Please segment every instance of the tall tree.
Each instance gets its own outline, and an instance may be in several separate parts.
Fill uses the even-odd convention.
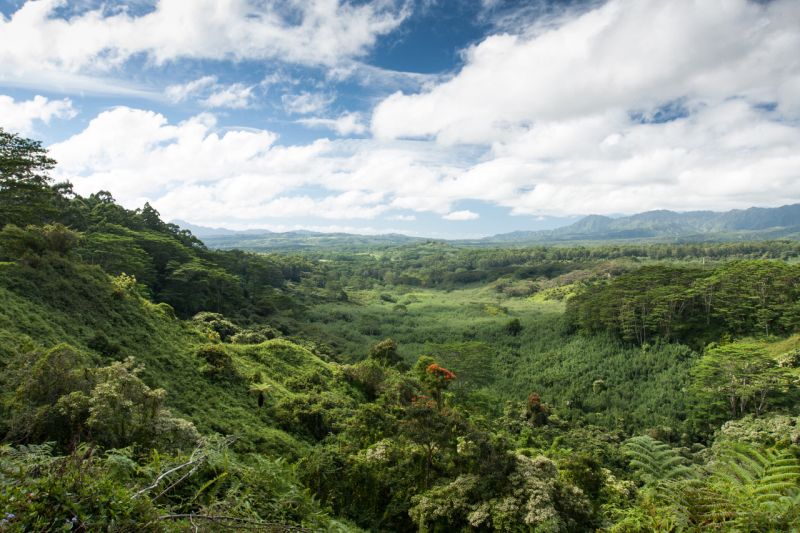
[[[6,131],[0,128],[0,227],[13,223],[20,226],[43,223],[49,220],[55,212],[53,201],[55,193],[50,187],[51,180],[46,173],[54,167],[56,162],[49,157],[39,141],[34,141]]]

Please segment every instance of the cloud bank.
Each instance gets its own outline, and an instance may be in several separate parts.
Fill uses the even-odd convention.
[[[477,208],[465,209],[462,202],[480,200],[520,215],[614,214],[656,209],[724,209],[800,202],[800,3],[788,0],[759,3],[743,0],[696,1],[612,0],[592,10],[565,16],[546,26],[531,23],[525,32],[492,34],[463,52],[464,66],[448,78],[430,80],[422,91],[394,94],[376,103],[370,117],[340,110],[325,112],[332,102],[328,93],[303,91],[284,95],[282,103],[304,126],[328,129],[340,135],[367,135],[360,139],[321,139],[307,144],[281,145],[277,133],[263,129],[219,127],[217,116],[206,113],[175,123],[152,111],[122,107],[100,113],[82,132],[52,147],[61,172],[85,192],[108,188],[128,204],[150,199],[166,216],[206,223],[256,224],[279,217],[312,216],[334,220],[406,220],[425,211],[454,223],[480,218]],[[201,18],[194,3],[160,1],[151,13],[135,17],[124,12],[103,17],[92,11],[62,22],[48,19],[53,1],[27,4],[0,27],[0,37],[11,28],[51,32],[58,43],[73,31],[106,26],[111,28],[54,52],[34,47],[27,55],[66,68],[107,67],[143,51],[155,62],[181,56],[260,57],[281,52],[295,62],[334,64],[342,57],[362,54],[378,37],[397,25],[404,15],[395,4],[344,4],[332,0],[291,4],[301,23],[282,29],[277,8],[267,1],[255,17],[263,31],[254,36],[248,3],[228,0],[226,10],[198,1],[209,11]],[[235,94],[248,87],[222,86],[211,76],[173,88],[173,99],[202,98],[210,108],[238,106]],[[125,37],[145,17],[157,26],[184,16],[188,22],[175,36]],[[0,45],[0,58],[15,58],[24,52]],[[211,43],[197,43],[198,31],[214,35]],[[332,43],[338,46],[335,56],[320,52]]]

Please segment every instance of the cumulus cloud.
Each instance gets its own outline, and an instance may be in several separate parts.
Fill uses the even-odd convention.
[[[34,128],[34,123],[38,122],[49,124],[52,119],[72,119],[77,113],[70,99],[54,100],[38,95],[29,100],[17,101],[8,95],[0,95],[0,126],[9,131],[30,134]]]
[[[311,128],[323,128],[331,130],[342,136],[363,134],[368,130],[363,121],[361,114],[354,112],[349,112],[343,114],[336,118],[321,118],[317,117],[300,119],[297,122]]]
[[[112,191],[129,203],[143,197],[156,198],[177,184],[197,184],[240,179],[264,169],[263,155],[269,152],[278,135],[268,131],[230,130],[221,135],[215,132],[216,120],[212,115],[202,114],[172,126],[163,115],[150,111],[119,107],[100,114],[88,124],[85,130],[60,143],[51,146],[50,151],[59,163],[59,172],[73,180],[81,192],[88,193],[103,189]],[[283,190],[268,180],[254,180],[247,185],[252,193],[269,197]],[[233,187],[230,193],[235,196],[237,188]]]
[[[732,0],[723,5],[711,2],[636,0],[614,0],[558,27],[529,38],[506,34],[491,36],[466,52],[466,66],[452,79],[422,94],[405,95],[398,92],[381,103],[374,112],[372,130],[380,137],[435,136],[441,141],[491,143],[508,135],[509,131],[535,121],[574,118],[613,109],[649,108],[679,97],[709,101],[725,100],[732,95],[746,96],[754,101],[777,100],[780,88],[798,78],[800,67],[795,58],[800,42],[800,4],[786,1],[760,5],[744,0]]]
[[[476,220],[481,216],[479,214],[468,210],[461,210],[459,211],[455,211],[442,216],[443,220],[456,221],[463,221]]]
[[[71,180],[79,193],[85,194],[108,189],[125,205],[134,206],[150,200],[169,217],[202,222],[234,216],[240,220],[258,220],[312,215],[332,219],[372,219],[389,209],[384,192],[360,187],[354,148],[338,147],[324,139],[303,146],[275,146],[277,135],[265,130],[227,128],[223,134],[219,133],[215,117],[209,114],[201,114],[173,125],[162,115],[151,111],[120,107],[102,113],[90,122],[85,130],[49,148],[58,162],[58,178]],[[316,186],[321,192],[318,197],[298,193],[295,189]]]
[[[393,95],[377,105],[369,122],[373,138],[321,140],[305,145],[280,146],[273,131],[217,127],[213,114],[202,114],[175,125],[157,113],[126,108],[109,109],[90,122],[84,131],[52,148],[64,177],[72,177],[81,193],[108,189],[132,206],[148,198],[167,216],[205,223],[234,218],[240,222],[299,216],[369,220],[396,212],[434,213],[447,220],[475,220],[478,211],[454,210],[463,200],[480,200],[508,208],[514,214],[534,216],[634,212],[650,209],[725,209],[800,202],[800,60],[800,4],[784,0],[762,3],[733,0],[724,3],[644,0],[613,0],[597,8],[524,33],[491,35],[465,52],[465,66],[449,79],[431,81],[419,92]],[[328,128],[342,135],[358,134],[362,121],[357,115],[324,116],[333,96],[322,93],[286,94],[282,103],[306,126]],[[208,92],[218,80],[200,82]]]
[[[357,4],[335,0],[250,1],[246,0],[156,0],[153,10],[137,16],[124,9],[111,12],[101,9],[85,11],[65,18],[56,15],[56,11],[67,3],[63,0],[43,0],[25,3],[7,19],[0,18],[0,63],[4,72],[48,68],[71,72],[108,69],[119,66],[136,54],[145,54],[152,61],[159,63],[185,58],[252,60],[274,59],[311,66],[336,65],[341,59],[363,56],[377,38],[395,29],[408,14],[406,7],[389,1]]]
[[[630,212],[653,208],[684,209],[741,207],[756,204],[772,205],[800,200],[800,164],[799,93],[800,3],[779,0],[765,4],[739,0],[709,2],[638,0],[612,0],[597,8],[525,34],[493,34],[465,52],[465,66],[451,78],[417,94],[396,93],[378,104],[371,119],[371,131],[380,139],[419,138],[444,146],[474,145],[487,147],[482,160],[459,173],[451,182],[439,183],[434,189],[459,188],[464,198],[482,198],[511,208],[517,214],[558,214]]]

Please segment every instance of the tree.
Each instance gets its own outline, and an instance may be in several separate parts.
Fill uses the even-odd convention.
[[[38,141],[34,141],[6,131],[0,128],[0,227],[13,223],[20,226],[42,223],[50,219],[55,212],[53,201],[55,194],[49,185],[51,180],[46,173],[54,167],[56,162],[47,156],[47,152]]]
[[[397,344],[393,339],[387,338],[375,344],[369,349],[368,358],[379,362],[385,365],[389,365],[396,366],[403,361],[397,352]]]
[[[714,425],[724,420],[740,418],[749,412],[759,416],[770,408],[788,402],[795,389],[791,373],[787,369],[779,367],[774,359],[768,355],[760,344],[741,342],[710,348],[691,370],[694,381],[692,388],[696,407]]]
[[[25,261],[31,264],[38,263],[37,259],[49,253],[64,256],[69,255],[80,240],[80,235],[60,224],[41,226],[29,226],[24,229],[11,224],[0,229],[0,258]]]
[[[456,375],[451,371],[437,364],[431,356],[420,356],[415,366],[415,372],[422,385],[435,401],[437,408],[441,409],[443,405],[443,392],[447,389],[451,382],[456,379]]]

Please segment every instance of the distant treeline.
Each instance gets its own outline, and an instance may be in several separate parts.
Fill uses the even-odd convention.
[[[325,260],[317,274],[342,284],[363,288],[377,284],[400,285],[434,288],[456,287],[461,285],[490,282],[506,276],[521,279],[552,278],[576,270],[590,268],[602,261],[619,261],[633,268],[650,261],[669,261],[711,263],[733,259],[776,259],[787,260],[800,257],[800,241],[765,241],[761,242],[575,246],[537,246],[521,248],[472,249],[434,242],[404,246],[372,253],[342,253],[310,254],[305,257]]]
[[[768,335],[791,333],[800,327],[800,265],[768,260],[735,260],[710,268],[659,264],[643,267],[612,279],[591,284],[567,303],[567,316],[574,325],[586,332],[610,331],[622,339],[642,344],[658,339],[692,343],[712,340],[721,336]]]

